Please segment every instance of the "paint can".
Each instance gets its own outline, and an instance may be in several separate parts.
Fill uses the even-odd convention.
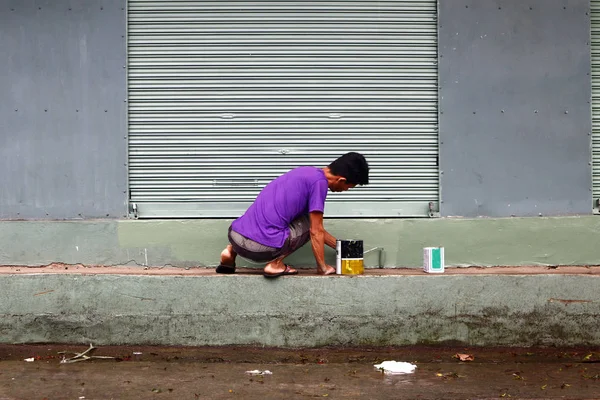
[[[364,253],[363,240],[336,240],[336,274],[341,275],[360,275],[364,273],[364,263],[363,259]]]
[[[443,273],[445,268],[444,251],[444,247],[427,247],[423,249],[423,268],[425,272],[430,273]]]

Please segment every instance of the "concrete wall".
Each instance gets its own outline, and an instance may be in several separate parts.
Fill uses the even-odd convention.
[[[517,346],[540,345],[600,345],[598,326],[600,294],[598,287],[600,275],[444,275],[333,277],[293,277],[270,281],[260,276],[200,276],[0,275],[0,343],[60,343],[196,345],[252,344],[269,346],[306,347],[333,345],[392,345],[462,343],[469,345],[500,345]]]
[[[357,345],[394,345],[456,341],[471,345],[600,345],[598,330],[598,275],[480,276],[427,276],[299,277],[271,282],[259,276],[160,276],[34,275],[0,275],[0,342],[92,342],[96,344],[251,344],[284,346]],[[80,221],[0,221],[0,264],[37,265],[55,262],[116,265],[214,266],[225,243],[228,220],[154,221],[125,221],[127,198],[125,0],[0,0],[0,51],[4,56],[0,77],[4,107],[0,109],[0,219],[84,219]],[[440,1],[441,116],[440,120],[443,215],[484,216],[591,213],[589,158],[589,93],[589,53],[582,41],[589,28],[587,1],[530,0],[527,5],[507,0]],[[517,265],[598,264],[599,219],[588,216],[567,218],[438,219],[426,220],[326,220],[326,226],[335,235],[365,238],[365,248],[384,247],[382,266],[420,267],[422,246],[445,246],[448,265]],[[295,265],[315,265],[307,246],[288,260]],[[380,265],[377,252],[366,255],[367,267]],[[333,263],[334,251],[327,250],[327,260]],[[459,78],[456,88],[447,79]],[[511,40],[500,36],[509,31]]]
[[[439,0],[440,158],[442,200],[441,211],[443,216],[490,217],[592,214],[591,170],[590,55],[590,6],[588,0],[531,0],[524,2],[509,0]]]
[[[71,0],[0,0],[0,50],[6,55],[0,76],[4,108],[0,108],[0,199],[0,219],[80,219],[84,222],[1,222],[0,233],[0,264],[38,265],[54,262],[101,264],[178,265],[214,265],[226,240],[227,220],[177,221],[107,221],[127,217],[126,89],[125,0],[82,2]],[[585,1],[532,0],[526,4],[505,0],[450,0],[440,2],[440,120],[443,215],[483,216],[591,214],[589,79],[589,3]],[[385,246],[382,266],[420,266],[423,246],[445,246],[448,265],[598,264],[595,242],[599,229],[595,218],[537,219],[409,220],[327,220],[333,234],[365,238],[367,248]],[[314,264],[308,247],[289,260],[300,265]],[[380,265],[376,251],[367,255],[367,266]]]
[[[590,214],[592,209],[590,155],[590,95],[589,0],[533,0],[523,3],[510,0],[448,0],[439,2],[440,112],[442,216],[520,216]],[[126,120],[126,0],[101,0],[90,2],[71,0],[0,0],[0,50],[5,57],[0,76],[4,106],[0,110],[0,188],[0,219],[126,218],[127,187]]]
[[[125,0],[0,0],[0,51],[3,61],[0,67],[0,83],[2,102],[0,112],[0,219],[124,218],[127,214],[126,99],[126,33]]]

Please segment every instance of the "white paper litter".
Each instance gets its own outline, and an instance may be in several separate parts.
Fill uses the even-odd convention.
[[[33,358],[28,358],[23,361],[29,362],[33,362],[36,360]]]
[[[413,364],[405,362],[389,361],[385,361],[379,364],[373,366],[378,369],[383,370],[385,374],[389,375],[404,374],[414,373],[417,366]]]
[[[144,353],[140,352],[133,352],[134,355],[141,355]]]
[[[246,371],[247,374],[254,375],[272,375],[272,372],[268,370],[261,371],[259,370],[253,370],[251,371]]]

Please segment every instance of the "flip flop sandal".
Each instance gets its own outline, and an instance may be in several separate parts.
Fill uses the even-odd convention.
[[[236,267],[235,263],[233,266],[221,264],[216,268],[216,273],[227,274],[231,274],[235,273]]]
[[[284,271],[277,273],[273,274],[263,273],[263,276],[267,278],[274,278],[279,277],[285,275],[294,275],[298,274],[298,271],[291,271],[291,267],[289,265],[285,265],[285,267]]]

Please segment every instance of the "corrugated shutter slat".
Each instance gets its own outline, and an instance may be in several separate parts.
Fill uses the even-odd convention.
[[[591,48],[592,54],[592,149],[593,197],[597,202],[600,197],[600,0],[591,0],[591,30],[592,44]],[[598,208],[598,204],[595,204],[595,208]]]

